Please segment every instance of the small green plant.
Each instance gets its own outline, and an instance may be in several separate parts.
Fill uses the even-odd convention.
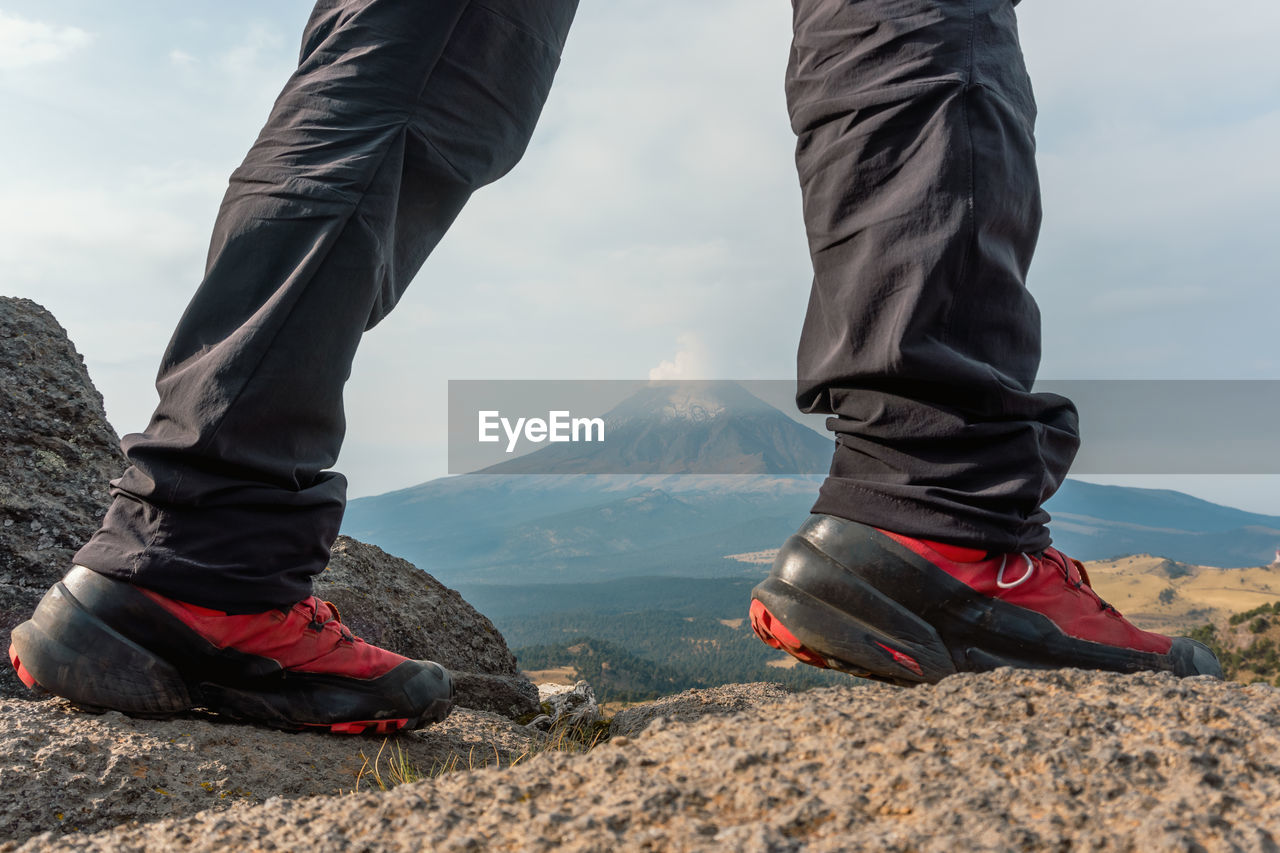
[[[1172,604],[1177,596],[1176,590],[1172,587],[1167,587],[1159,593],[1158,598],[1159,604],[1166,605]]]

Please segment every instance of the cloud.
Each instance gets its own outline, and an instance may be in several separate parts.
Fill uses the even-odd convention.
[[[12,69],[65,59],[77,50],[89,44],[93,38],[92,34],[76,27],[58,26],[10,15],[0,12],[0,69]]]
[[[196,57],[180,49],[174,49],[169,54],[169,59],[175,66],[182,67],[188,67],[198,62]]]
[[[705,347],[699,337],[691,333],[680,334],[678,341],[679,350],[672,360],[664,360],[657,366],[649,370],[648,379],[651,381],[681,379],[707,379],[712,373],[708,368],[708,357]]]

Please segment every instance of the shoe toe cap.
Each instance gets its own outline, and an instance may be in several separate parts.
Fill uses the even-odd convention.
[[[1174,638],[1170,653],[1175,662],[1175,675],[1182,676],[1210,675],[1220,679],[1224,677],[1220,663],[1212,651],[1202,643],[1185,637]]]
[[[441,719],[452,705],[455,695],[455,688],[452,677],[448,670],[436,662],[425,660],[405,661],[400,667],[413,672],[403,685],[404,694],[414,706],[428,711],[429,716],[442,711]]]

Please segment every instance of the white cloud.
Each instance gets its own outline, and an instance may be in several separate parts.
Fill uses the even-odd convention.
[[[0,69],[12,69],[61,60],[90,43],[93,37],[90,33],[77,27],[57,26],[0,12]]]
[[[673,359],[664,361],[648,371],[648,380],[653,381],[679,379],[681,380],[710,378],[711,372],[708,368],[708,357],[705,346],[697,336],[691,333],[684,333],[678,339],[679,349]]]
[[[182,67],[188,67],[198,62],[195,56],[180,49],[174,49],[169,54],[169,59],[175,66]]]

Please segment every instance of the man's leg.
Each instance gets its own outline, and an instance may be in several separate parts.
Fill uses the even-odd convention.
[[[804,410],[829,413],[837,439],[835,458],[815,510],[918,536],[1000,550],[1039,550],[1050,544],[1041,505],[1060,485],[1077,447],[1075,410],[1065,398],[1029,392],[1040,359],[1040,320],[1035,302],[1024,285],[1041,219],[1033,134],[1035,107],[1009,0],[918,0],[906,3],[799,0],[795,10],[795,37],[786,84],[815,278],[799,351],[799,403]]]
[[[576,2],[407,3],[396,0],[322,0],[307,27],[300,66],[287,84],[258,140],[233,178],[216,223],[205,278],[170,343],[157,380],[161,400],[147,431],[123,439],[131,466],[119,480],[103,527],[76,556],[75,563],[184,601],[242,613],[291,604],[309,594],[311,576],[323,570],[344,509],[345,479],[328,469],[336,460],[344,432],[342,393],[361,334],[389,311],[475,189],[503,175],[521,157],[550,86]]]
[[[215,226],[206,273],[164,356],[157,384],[161,401],[146,432],[124,438],[130,468],[113,485],[113,501],[102,527],[76,556],[77,567],[45,597],[31,620],[15,629],[10,656],[21,677],[81,703],[136,713],[167,713],[198,705],[286,727],[316,725],[342,731],[414,727],[444,716],[451,704],[450,679],[437,664],[403,658],[354,639],[328,605],[310,597],[311,577],[324,569],[344,508],[345,480],[331,470],[344,434],[342,392],[360,336],[392,307],[474,190],[502,176],[521,157],[550,87],[577,0],[438,0],[320,0],[305,31],[301,60],[244,163],[233,175]]]
[[[1041,220],[1034,150],[1035,105],[1020,51],[1012,0],[794,0],[794,40],[786,84],[815,279],[799,350],[799,405],[806,411],[826,412],[837,440],[833,462],[810,521],[787,543],[752,605],[753,624],[763,639],[809,662],[906,682],[935,680],[951,672],[1013,665],[1173,670],[1184,675],[1217,669],[1206,649],[1137,630],[1093,593],[1080,565],[1051,549],[1042,503],[1060,486],[1078,445],[1075,409],[1066,398],[1030,392],[1040,358],[1039,313],[1024,283]]]

